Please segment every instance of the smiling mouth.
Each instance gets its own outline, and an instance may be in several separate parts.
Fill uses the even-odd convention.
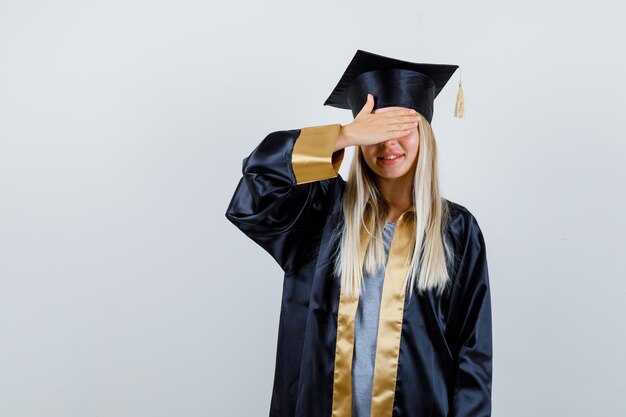
[[[378,157],[377,160],[377,164],[380,166],[385,166],[390,167],[402,163],[405,157],[405,154],[402,154],[398,156],[384,157]]]
[[[379,157],[376,159],[381,160],[393,160],[398,159],[404,156],[404,154],[399,154],[401,155],[394,155],[387,157]]]

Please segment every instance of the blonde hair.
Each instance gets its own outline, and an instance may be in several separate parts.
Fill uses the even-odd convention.
[[[361,148],[357,145],[350,168],[342,203],[343,219],[337,226],[341,235],[340,243],[337,248],[334,266],[334,274],[341,278],[341,290],[348,295],[358,296],[362,289],[363,272],[372,274],[385,265],[385,255],[382,237],[382,231],[387,221],[390,208],[375,184],[375,176],[364,160]],[[410,263],[405,281],[406,289],[411,297],[415,287],[420,294],[427,290],[436,289],[439,295],[443,292],[449,280],[447,264],[451,261],[451,250],[445,238],[445,229],[449,216],[448,207],[440,195],[437,162],[437,148],[432,127],[420,113],[418,128],[420,138],[412,197],[414,221],[409,224],[414,225]],[[369,230],[369,244],[362,267],[359,262],[360,231],[365,219],[366,211],[373,221],[373,230]]]

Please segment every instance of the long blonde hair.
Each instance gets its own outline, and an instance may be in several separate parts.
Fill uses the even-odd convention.
[[[341,278],[341,286],[343,293],[357,297],[362,291],[363,271],[370,274],[385,266],[385,255],[382,237],[382,231],[387,221],[390,208],[375,184],[375,175],[367,165],[363,157],[361,148],[357,145],[350,167],[342,203],[343,221],[338,224],[341,240],[336,252],[334,267],[334,274]],[[410,264],[405,281],[406,289],[411,297],[415,288],[421,293],[430,289],[436,289],[438,294],[442,294],[449,279],[447,264],[451,261],[451,250],[445,238],[445,227],[449,217],[448,207],[440,195],[437,162],[437,150],[434,133],[428,121],[420,114],[420,120],[418,124],[419,136],[419,144],[412,197],[414,234]],[[369,243],[363,265],[359,263],[360,232],[367,211],[373,222],[373,230],[370,230]]]

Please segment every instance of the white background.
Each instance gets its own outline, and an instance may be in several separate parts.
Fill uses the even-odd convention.
[[[270,131],[351,121],[351,112],[322,105],[357,49],[411,61],[460,65],[466,104],[466,119],[452,117],[459,76],[458,70],[435,102],[433,125],[438,142],[443,196],[467,207],[477,217],[486,239],[492,289],[494,337],[493,415],[510,417],[613,416],[626,414],[624,303],[626,288],[624,193],[626,88],[623,19],[614,2],[524,1],[419,2],[176,1],[5,1],[0,2],[0,416],[98,416],[125,417],[268,416],[274,365],[282,275],[275,261],[225,219],[224,213],[241,173],[241,162]],[[352,153],[349,149],[340,174],[345,178]]]

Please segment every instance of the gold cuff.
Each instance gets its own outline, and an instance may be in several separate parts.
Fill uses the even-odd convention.
[[[341,126],[340,124],[333,124],[321,126],[307,127],[300,129],[300,134],[294,145],[292,153],[292,167],[296,180],[296,184],[301,184],[336,177],[344,157],[345,149],[341,149],[335,152],[333,152]]]

